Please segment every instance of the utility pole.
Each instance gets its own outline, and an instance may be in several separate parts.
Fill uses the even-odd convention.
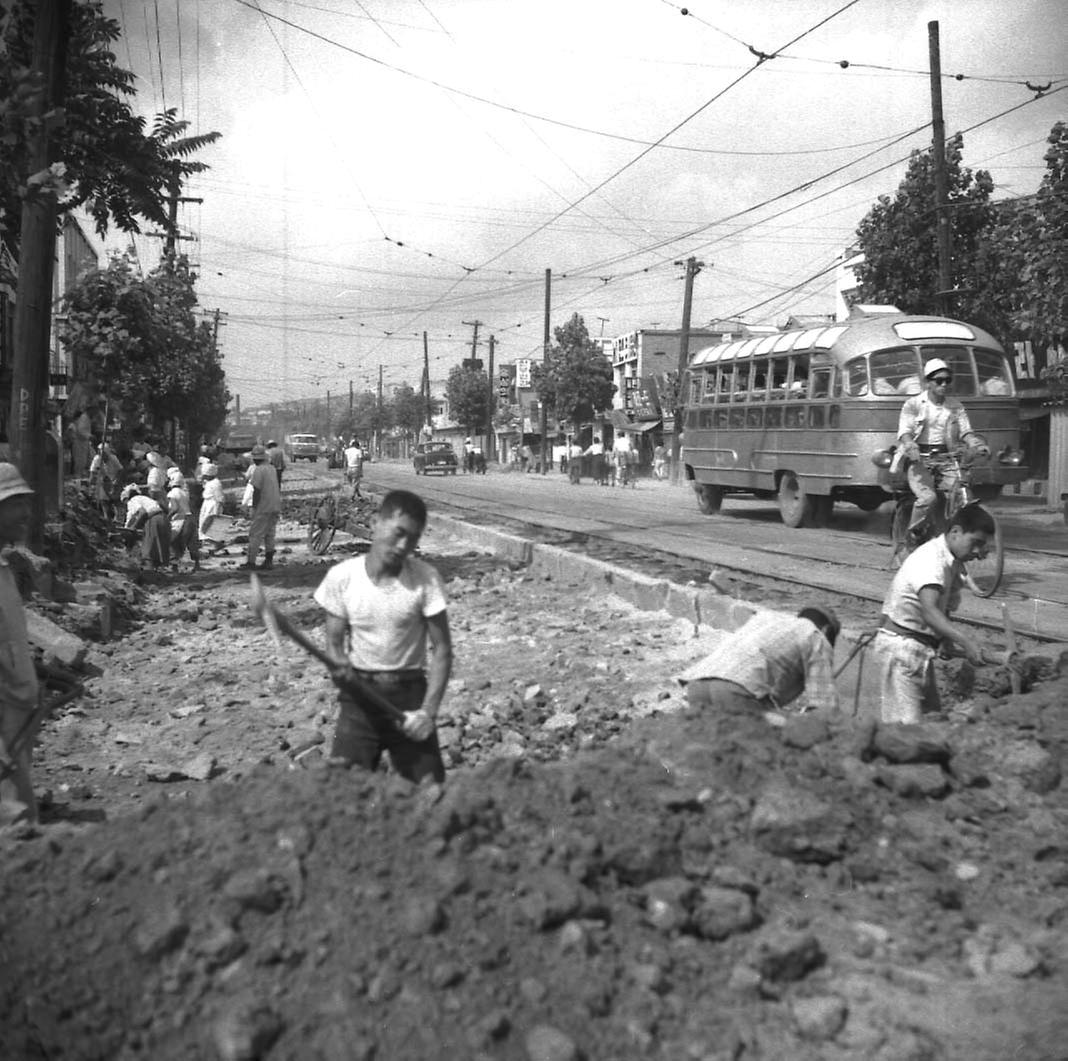
[[[603,338],[604,334],[604,325],[610,321],[610,319],[598,316],[598,319],[601,324],[600,336]]]
[[[547,268],[545,274],[544,322],[543,331],[543,372],[547,372],[549,364],[550,344],[551,269]],[[539,395],[540,422],[539,426],[541,437],[540,454],[541,474],[547,474],[548,466],[547,452],[548,448],[548,421],[546,401]]]
[[[350,378],[349,385],[349,431],[351,436],[353,430],[353,426],[352,422],[353,418],[353,407],[354,403],[353,382]]]
[[[383,402],[383,367],[380,363],[379,368],[377,392],[377,409],[376,432],[377,439],[376,448],[377,457],[381,457],[382,451],[382,424]]]
[[[685,261],[686,269],[683,314],[679,343],[679,353],[677,375],[677,391],[672,442],[671,481],[676,484],[680,479],[680,455],[687,387],[688,362],[693,286],[694,279],[705,265],[692,256]],[[683,265],[681,261],[675,265]]]
[[[326,427],[325,436],[331,444],[333,440],[333,435],[330,414],[330,402],[331,396],[329,388],[326,392]]]
[[[493,459],[494,449],[493,420],[495,405],[495,387],[494,370],[495,336],[490,334],[488,348],[488,378],[486,424],[486,461]]]
[[[14,346],[9,431],[12,459],[35,492],[31,500],[30,544],[40,545],[45,513],[45,403],[52,314],[52,295],[58,207],[54,190],[45,187],[23,198],[16,304],[14,318]],[[31,70],[41,79],[41,91],[31,98],[30,105],[34,121],[29,144],[27,177],[47,169],[52,161],[48,124],[42,117],[63,101],[65,90],[65,64],[71,14],[71,0],[41,0],[37,6]],[[84,475],[85,469],[74,469]]]
[[[226,322],[221,320],[221,318],[228,315],[217,307],[212,313],[213,323],[213,345],[217,351],[218,346],[219,332],[220,328],[226,325]]]
[[[432,409],[429,370],[428,335],[424,329],[423,334],[423,348],[424,356],[423,379],[423,389],[425,412],[425,422],[427,427],[430,428],[432,423]]]
[[[179,240],[184,241],[194,241],[194,237],[180,235],[178,229],[178,207],[180,203],[203,203],[203,199],[194,197],[184,197],[180,195],[181,186],[180,177],[175,171],[168,182],[168,221],[166,233],[147,233],[151,236],[164,238],[164,257],[173,260],[176,254],[176,244]]]
[[[938,21],[930,21],[928,25],[930,77],[932,116],[932,155],[935,184],[935,207],[938,260],[938,288],[937,295],[942,315],[949,316],[952,312],[953,290],[951,232],[949,212],[947,208],[948,192],[945,153],[945,133],[942,103],[939,28]]]

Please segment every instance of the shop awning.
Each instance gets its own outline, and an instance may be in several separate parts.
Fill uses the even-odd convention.
[[[661,419],[634,422],[628,419],[625,413],[620,410],[610,410],[610,423],[614,430],[627,432],[642,433],[649,431],[660,425]]]

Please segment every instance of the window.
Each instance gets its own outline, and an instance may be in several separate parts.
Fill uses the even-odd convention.
[[[874,352],[869,359],[873,393],[878,396],[903,395],[916,395],[922,390],[919,358],[913,347]]]
[[[804,426],[805,418],[805,406],[798,404],[796,405],[790,405],[785,408],[784,419],[784,426],[788,428],[795,428]]]
[[[760,428],[763,424],[763,409],[757,405],[747,410],[747,427],[752,428]]]
[[[808,426],[812,428],[822,428],[824,425],[824,407],[819,405],[808,406]]]
[[[973,352],[978,375],[979,393],[986,395],[1012,395],[1011,379],[1005,357],[999,352],[977,349]]]
[[[786,394],[788,371],[788,360],[784,357],[774,359],[770,362],[769,369],[770,381],[769,398],[776,399],[784,399]]]
[[[715,417],[714,426],[717,428],[722,429],[729,426],[729,410],[725,407],[720,407],[715,410]]]
[[[700,410],[699,423],[699,427],[707,429],[713,427],[713,410],[709,409]]]
[[[832,374],[833,370],[829,367],[822,367],[817,369],[813,369],[811,377],[811,390],[810,397],[815,398],[826,398],[830,396],[830,390]]]
[[[745,426],[745,408],[737,407],[730,410],[729,426],[732,428],[741,428]]]
[[[921,360],[925,363],[933,358],[939,358],[948,364],[953,374],[953,382],[948,393],[955,396],[972,396],[976,394],[975,379],[970,352],[965,346],[920,346]]]
[[[782,426],[783,410],[783,406],[770,406],[766,409],[765,418],[765,426],[768,428],[778,428]]]
[[[791,356],[788,377],[787,398],[793,399],[808,397],[809,356],[806,352]]]
[[[702,389],[701,402],[706,404],[713,403],[716,399],[716,374],[714,369],[701,373],[699,377],[702,385]]]
[[[843,383],[845,396],[856,397],[867,395],[869,390],[867,362],[865,357],[858,357],[846,363],[843,370]]]

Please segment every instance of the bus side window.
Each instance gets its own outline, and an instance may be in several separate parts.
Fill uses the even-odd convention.
[[[879,351],[871,354],[870,361],[873,394],[885,396],[910,395],[921,393],[919,358],[916,351],[910,347]]]
[[[752,386],[750,392],[750,401],[763,401],[767,399],[768,393],[769,366],[767,361],[761,360],[753,364]]]
[[[808,426],[812,428],[822,428],[824,425],[824,407],[819,405],[808,406]]]
[[[1012,395],[1012,390],[1008,367],[1003,355],[994,351],[975,349],[974,356],[978,377],[980,393],[984,395]]]
[[[832,368],[819,368],[812,371],[811,379],[810,398],[826,398],[830,396],[830,389],[832,372]]]
[[[701,401],[706,404],[714,402],[716,397],[716,375],[714,370],[703,372],[701,379],[702,383],[702,392]]]
[[[784,357],[771,360],[769,367],[769,377],[770,381],[769,398],[781,400],[786,397],[788,362]]]
[[[729,426],[732,428],[741,428],[745,426],[745,409],[741,407],[735,407],[730,410]]]
[[[699,427],[705,429],[711,428],[713,425],[713,414],[714,410],[708,409],[703,409],[700,411],[699,422]]]
[[[785,410],[784,421],[784,426],[788,428],[803,427],[805,419],[805,407],[799,404],[787,406]]]
[[[719,407],[714,412],[714,426],[721,429],[729,427],[729,409],[725,407]]]
[[[769,428],[777,428],[782,426],[783,406],[770,406],[766,409],[765,420],[765,426]]]
[[[869,390],[867,366],[867,361],[863,356],[852,360],[845,365],[843,375],[844,392],[846,396],[858,397],[867,395]]]
[[[750,428],[760,428],[763,424],[763,409],[758,406],[750,408],[747,412],[747,426]]]
[[[807,353],[792,355],[790,359],[789,380],[787,388],[787,397],[793,399],[806,397],[808,392],[809,357]]]

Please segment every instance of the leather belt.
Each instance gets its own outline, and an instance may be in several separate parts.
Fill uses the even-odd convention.
[[[411,684],[425,680],[425,673],[420,669],[392,670],[385,670],[377,671],[354,669],[354,673],[361,679],[372,684],[385,687],[397,687],[403,685]]]
[[[943,444],[917,444],[917,447],[921,453],[926,455],[941,454],[948,454],[949,451],[947,446]]]
[[[940,645],[940,639],[936,636],[922,633],[900,625],[884,615],[881,621],[880,628],[889,632],[915,641],[933,650],[937,650]]]

